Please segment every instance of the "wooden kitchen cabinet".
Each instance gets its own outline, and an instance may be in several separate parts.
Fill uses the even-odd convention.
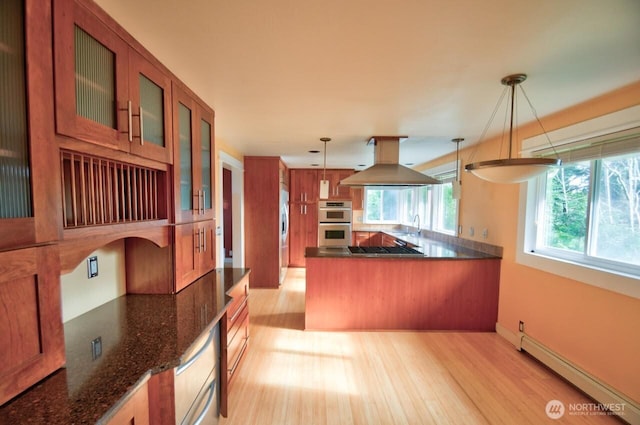
[[[53,80],[51,10],[50,3],[33,0],[4,0],[0,17],[0,26],[3,36],[0,49],[2,63],[0,73],[0,171],[0,250],[18,248],[38,243],[54,241],[59,238],[59,224],[62,220],[61,211],[58,205],[60,193],[58,152],[56,144],[51,142],[54,135]]]
[[[279,157],[245,156],[244,160],[245,206],[245,265],[252,270],[252,287],[278,288],[280,283],[281,267],[285,267],[288,263],[288,254],[281,248],[288,246],[288,216],[283,208],[282,189],[284,188],[283,177],[286,173],[286,167]]]
[[[227,416],[228,405],[229,387],[238,368],[240,363],[245,356],[249,341],[249,275],[247,274],[242,280],[231,289],[228,294],[232,300],[221,322],[221,348],[222,346],[221,359],[222,368],[221,375],[221,398],[220,411],[223,416]]]
[[[318,170],[314,169],[290,169],[290,203],[317,203],[319,191],[319,179]]]
[[[382,232],[380,235],[381,242],[381,246],[396,246],[395,242],[396,238],[395,237]]]
[[[195,95],[182,86],[176,83],[173,87],[174,147],[174,179],[175,219],[176,223],[181,223],[199,220],[214,219],[214,112],[197,99]]]
[[[289,254],[289,266],[294,267],[305,267],[305,247],[318,247],[318,203],[308,204],[295,203],[290,205]]]
[[[184,288],[197,279],[215,268],[215,236],[214,221],[207,221],[175,225],[175,238],[174,251],[175,259],[175,293]]]
[[[290,169],[290,203],[289,214],[290,218],[289,237],[289,266],[294,267],[305,267],[304,254],[306,246],[318,246],[318,206],[319,184],[319,175],[318,170],[312,169]]]
[[[371,246],[370,242],[371,234],[370,232],[366,231],[356,231],[352,232],[353,237],[352,244],[355,246]]]
[[[109,425],[146,425],[150,424],[149,403],[148,384],[146,382],[138,388],[135,391],[129,398],[106,423]]]
[[[342,186],[339,184],[341,180],[352,175],[355,171],[348,169],[326,169],[326,178],[329,182],[329,195],[327,199],[334,200],[352,200],[352,195],[350,187],[346,186]],[[325,172],[322,170],[318,170],[318,180],[322,180],[325,176]]]
[[[59,134],[165,163],[172,163],[171,110],[171,77],[160,64],[144,55],[139,46],[133,46],[123,39],[121,28],[98,7],[86,2],[66,1],[54,1],[54,46],[56,129]]]
[[[353,186],[355,187],[351,187],[352,208],[354,211],[359,210],[363,210],[364,208],[364,187],[357,187]]]
[[[60,289],[60,273],[58,249],[54,244],[48,246],[28,248],[4,252],[0,252],[0,320],[0,333],[5,341],[0,347],[0,404],[4,403],[64,365],[65,359],[64,337],[61,316]]]

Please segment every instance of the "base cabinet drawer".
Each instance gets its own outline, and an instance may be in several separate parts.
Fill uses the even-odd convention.
[[[250,315],[249,314],[249,274],[246,277],[229,291],[227,293],[232,299],[228,308],[222,321],[224,327],[221,331],[222,352],[221,359],[221,394],[220,411],[223,417],[227,417],[229,386],[248,348]]]

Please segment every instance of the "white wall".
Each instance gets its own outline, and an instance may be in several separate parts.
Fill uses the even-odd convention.
[[[87,257],[98,256],[98,276],[88,279],[87,259],[83,260],[72,272],[61,276],[62,320],[66,322],[126,293],[125,254],[124,238],[105,246],[95,251]]]

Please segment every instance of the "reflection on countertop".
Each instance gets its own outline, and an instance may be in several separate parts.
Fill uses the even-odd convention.
[[[127,295],[120,297],[65,323],[65,338],[66,366],[15,399],[0,408],[0,423],[44,423],[51,424],[94,423],[115,407],[127,393],[146,381],[151,374],[173,368],[181,363],[181,358],[199,336],[218,322],[224,313],[230,300],[227,292],[248,273],[250,269],[217,269],[200,278],[177,294],[155,295]],[[99,337],[101,342],[101,355],[94,359],[92,342]]]

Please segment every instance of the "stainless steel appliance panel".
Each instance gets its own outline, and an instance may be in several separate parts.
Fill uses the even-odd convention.
[[[319,201],[319,212],[318,219],[319,223],[326,223],[330,222],[343,223],[352,223],[352,205],[351,201]]]
[[[351,244],[352,235],[351,234],[351,223],[319,223],[318,228],[319,235],[318,244],[319,247],[345,247]]]

